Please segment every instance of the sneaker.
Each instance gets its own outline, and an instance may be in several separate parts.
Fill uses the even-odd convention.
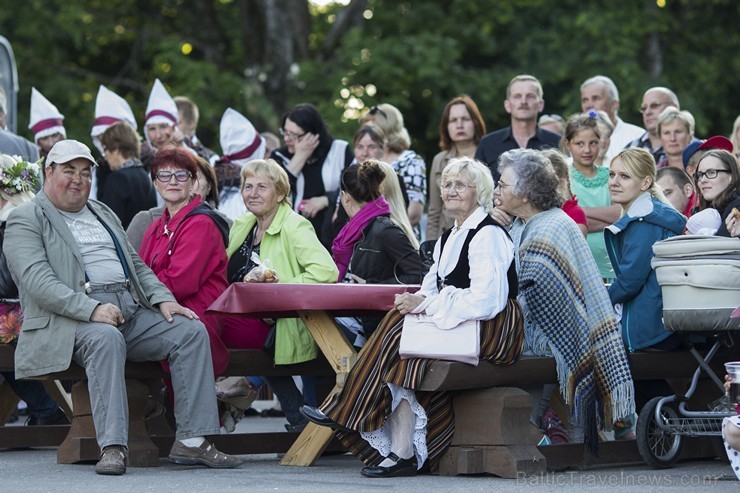
[[[199,447],[189,447],[185,445],[180,441],[176,440],[173,445],[168,458],[170,462],[183,465],[194,465],[201,464],[211,468],[234,468],[239,466],[244,462],[240,459],[220,452],[210,443],[206,439]]]
[[[126,470],[127,456],[125,448],[119,445],[112,445],[114,446],[109,446],[104,449],[100,459],[95,466],[95,473],[102,475],[123,475]]]

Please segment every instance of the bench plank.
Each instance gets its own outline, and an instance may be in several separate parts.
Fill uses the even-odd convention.
[[[556,364],[552,357],[524,356],[511,365],[497,365],[482,360],[477,367],[458,362],[436,361],[431,365],[423,379],[420,390],[426,391],[447,390],[459,390],[497,386],[523,387],[544,384],[557,383]],[[690,378],[698,366],[697,362],[688,351],[674,351],[672,352],[639,352],[631,354],[633,380],[644,380],[676,378]]]

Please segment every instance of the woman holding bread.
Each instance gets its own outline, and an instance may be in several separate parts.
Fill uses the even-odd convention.
[[[296,283],[335,283],[338,276],[338,270],[328,252],[322,245],[309,221],[292,210],[290,202],[290,183],[286,171],[272,159],[250,161],[241,169],[241,192],[248,212],[236,220],[229,234],[227,278],[229,283],[242,282],[247,276],[249,281]],[[276,320],[274,352],[275,365],[294,364],[314,359],[317,355],[317,345],[300,318]],[[225,319],[222,337],[228,347],[247,349],[262,348],[271,327],[265,320]],[[267,381],[279,399],[291,429],[297,429],[307,421],[298,412],[304,400],[291,377],[268,377]],[[230,393],[229,385],[239,387],[245,384],[243,377],[236,377],[241,380],[227,379],[222,386],[222,392]]]

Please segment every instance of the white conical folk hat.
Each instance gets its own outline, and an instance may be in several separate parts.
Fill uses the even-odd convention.
[[[223,115],[220,124],[220,141],[224,159],[242,164],[254,159],[263,158],[265,150],[265,144],[264,140],[256,130],[250,120],[232,108],[228,108]]]
[[[59,133],[66,139],[66,131],[63,125],[64,117],[54,105],[47,99],[33,86],[31,97],[30,121],[29,128],[34,134],[34,141],[38,142],[39,139]]]
[[[167,91],[159,79],[156,79],[149,97],[147,106],[144,126],[152,124],[159,124],[164,123],[174,127],[178,122],[178,112],[176,104],[174,100]]]
[[[90,136],[94,138],[98,137],[107,130],[110,126],[119,121],[124,121],[128,123],[135,129],[137,128],[137,123],[131,107],[125,99],[104,86],[100,85],[96,100],[95,109],[95,118]]]

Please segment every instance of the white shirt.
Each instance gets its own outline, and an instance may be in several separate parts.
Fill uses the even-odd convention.
[[[617,117],[617,122],[610,138],[610,144],[605,155],[603,166],[609,166],[613,157],[614,157],[620,152],[629,144],[634,140],[642,136],[645,132],[644,128],[628,123],[624,122],[621,118]]]
[[[452,286],[446,286],[441,291],[437,291],[437,271],[443,277],[453,271],[458,261],[464,243],[469,231],[477,227],[487,214],[480,206],[460,227],[456,224],[446,242],[444,251],[440,252],[440,240],[436,243],[433,257],[435,262],[423,280],[421,288],[417,294],[423,295],[427,298],[415,309],[413,313],[425,313],[431,317],[440,329],[450,329],[467,320],[489,320],[493,318],[505,308],[509,292],[507,276],[508,269],[514,257],[514,246],[502,228],[494,226],[481,229],[470,242],[468,254],[470,270],[470,288],[462,289]]]

